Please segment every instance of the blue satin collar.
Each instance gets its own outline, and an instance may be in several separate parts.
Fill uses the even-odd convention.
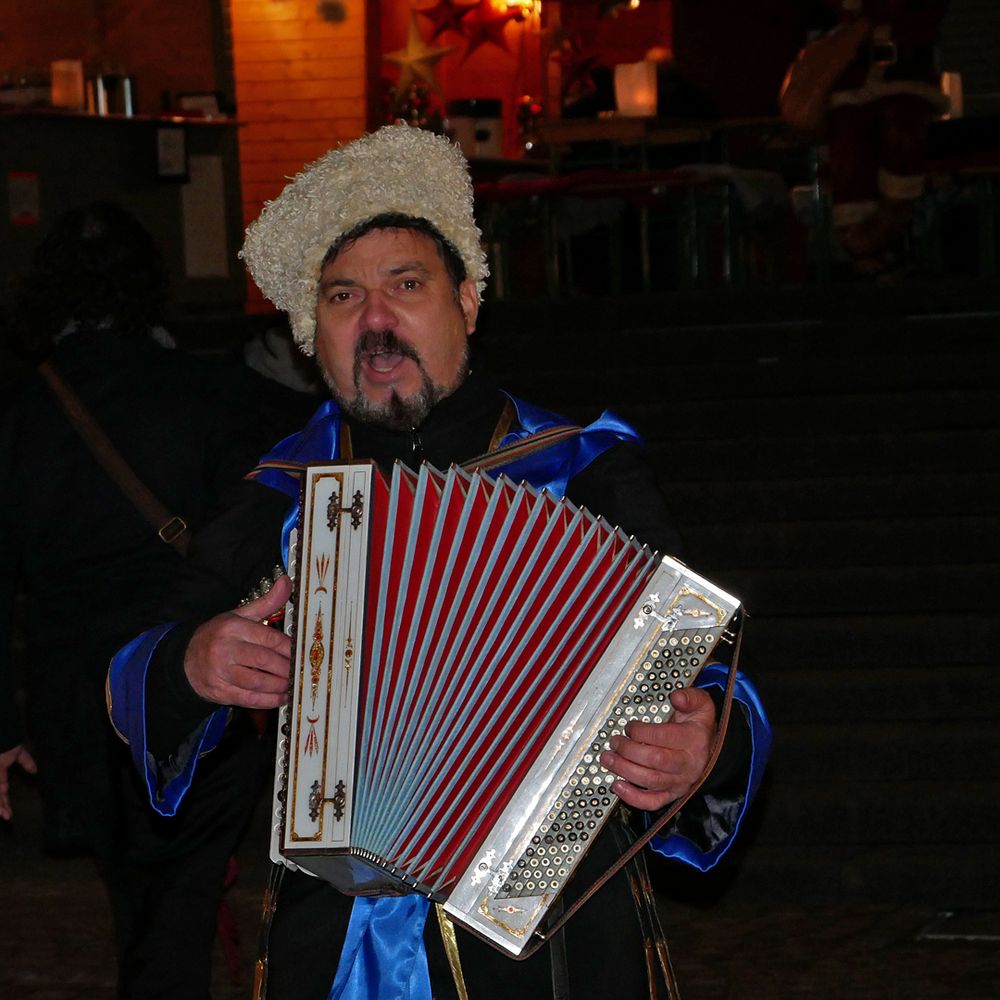
[[[491,470],[491,476],[503,473],[516,482],[526,481],[539,489],[545,488],[558,497],[565,495],[570,480],[602,454],[621,441],[641,443],[641,435],[610,411],[604,411],[599,418],[582,429],[581,433],[560,443],[530,454],[521,459]],[[507,394],[515,407],[518,426],[506,435],[500,444],[502,448],[544,430],[567,425],[565,419]]]

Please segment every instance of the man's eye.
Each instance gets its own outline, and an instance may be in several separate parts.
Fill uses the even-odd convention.
[[[414,290],[420,287],[420,283],[419,279],[413,278],[405,278],[401,283],[401,287],[406,290]]]

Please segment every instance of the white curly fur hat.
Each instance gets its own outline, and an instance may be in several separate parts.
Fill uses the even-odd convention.
[[[466,161],[459,148],[445,138],[408,125],[391,125],[330,151],[301,171],[274,200],[266,203],[260,217],[248,227],[241,255],[261,292],[288,315],[295,340],[307,355],[314,352],[317,289],[323,261],[331,245],[343,234],[383,213],[398,213],[425,219],[454,247],[481,296],[488,270],[473,212],[473,191]]]

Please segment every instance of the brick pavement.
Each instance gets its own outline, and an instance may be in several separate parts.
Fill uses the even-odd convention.
[[[934,913],[926,908],[751,908],[724,900],[706,909],[666,902],[664,913],[684,1000],[996,1000],[1000,995],[1000,913],[973,914],[972,931],[992,936],[992,940],[924,940],[918,935],[933,921]],[[6,1000],[113,1000],[114,978],[109,915],[104,893],[90,863],[82,859],[46,860],[38,849],[40,826],[33,791],[20,781],[15,788],[16,826],[0,832],[0,996]],[[215,1000],[244,1000],[249,994],[257,913],[264,872],[264,826],[258,822],[242,852],[242,874],[228,896],[240,933],[238,982],[234,982],[219,950],[217,954]]]

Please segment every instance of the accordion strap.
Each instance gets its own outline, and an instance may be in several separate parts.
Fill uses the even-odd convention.
[[[149,523],[163,542],[171,546],[182,555],[186,555],[190,542],[187,524],[181,517],[171,514],[135,473],[81,400],[56,369],[47,361],[38,365],[38,372],[45,380],[73,426],[103,469]]]
[[[666,1000],[680,1000],[680,993],[654,896],[644,853],[640,851],[632,857],[625,869],[627,874],[636,914],[643,940],[643,948],[649,988],[649,997],[653,1000],[660,995],[657,985],[657,965],[666,989]],[[626,850],[630,842],[627,819],[613,820],[608,824],[619,850]]]
[[[580,895],[548,929],[536,933],[539,940],[534,946],[524,950],[518,958],[523,959],[528,957],[562,928],[566,923],[600,888],[630,862],[681,810],[697,793],[717,763],[728,728],[736,682],[743,626],[743,616],[741,612],[736,627],[736,637],[716,734],[708,760],[700,777],[686,794],[675,802],[664,814],[656,818],[646,831],[627,849],[609,869]]]
[[[500,448],[502,441],[509,432],[514,420],[516,416],[516,409],[511,399],[507,398],[505,402],[500,416],[495,426],[493,434],[488,449],[490,453]]]
[[[490,446],[490,451],[461,463],[461,467],[467,470],[479,469],[487,471],[498,466],[508,464],[581,433],[581,427],[574,425],[557,425],[535,433],[501,448],[500,443],[509,431],[516,415],[514,404],[508,398],[496,426]]]

